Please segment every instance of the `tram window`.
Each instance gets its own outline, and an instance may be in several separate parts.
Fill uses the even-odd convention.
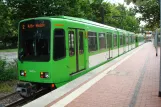
[[[65,46],[65,31],[62,29],[55,29],[54,34],[54,44],[53,42],[54,46],[53,45],[54,50],[53,48],[54,52],[53,50],[54,55],[53,56],[54,60],[59,60],[65,57],[66,54],[65,49],[66,51]]]
[[[106,48],[106,44],[105,33],[99,33],[99,43],[100,49],[105,49]]]
[[[19,51],[18,58],[23,61],[27,61],[42,62],[46,62],[50,60],[50,36],[51,24],[49,20],[27,20],[29,21],[22,22],[20,23],[19,40]],[[37,25],[39,25],[40,24],[45,25],[45,26],[37,28],[32,26]],[[27,25],[31,25],[31,26],[27,26]],[[21,56],[23,57],[20,57]]]
[[[133,36],[131,34],[131,43],[133,43]]]
[[[134,36],[132,36],[132,43],[134,43]]]
[[[126,44],[130,43],[129,42],[129,39],[127,35],[126,37]]]
[[[131,43],[133,43],[133,36],[131,34]]]
[[[123,44],[123,35],[120,35],[120,46],[124,45]]]
[[[129,44],[131,44],[131,36],[129,34]]]
[[[131,41],[133,44],[133,34],[131,37]]]
[[[126,44],[125,39],[125,35],[123,35],[123,45],[125,45]]]
[[[135,41],[135,36],[133,36],[133,44]]]
[[[113,37],[114,39],[113,38],[114,41],[114,47],[117,47],[117,35],[115,33]]]
[[[83,45],[84,47],[83,38],[83,32],[81,30],[79,33],[79,53],[82,54],[84,53],[84,50]]]
[[[69,56],[74,56],[75,52],[74,39],[74,31],[70,31],[68,32],[69,38]]]
[[[89,52],[93,51],[97,51],[97,37],[96,32],[88,32],[88,44]]]
[[[107,36],[107,48],[112,48],[112,33],[109,33],[108,31]]]

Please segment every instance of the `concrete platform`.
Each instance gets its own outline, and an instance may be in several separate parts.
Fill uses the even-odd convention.
[[[18,57],[17,52],[0,52],[0,58],[6,60],[8,62],[14,62],[14,60],[17,60],[17,55]]]
[[[24,105],[24,107],[80,107],[161,107],[161,98],[158,97],[159,87],[159,64],[160,58],[155,56],[155,49],[152,43],[147,43],[135,49],[110,62],[98,68],[79,78],[43,96],[28,104]]]

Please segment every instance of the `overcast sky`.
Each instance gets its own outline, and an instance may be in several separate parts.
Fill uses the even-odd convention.
[[[111,3],[119,4],[117,3],[123,4],[127,7],[129,8],[134,7],[134,4],[132,3],[128,4],[130,5],[125,4],[127,3],[123,1],[125,0],[103,0]]]
[[[124,0],[103,0],[106,1],[113,3],[119,3],[123,4],[124,2]]]

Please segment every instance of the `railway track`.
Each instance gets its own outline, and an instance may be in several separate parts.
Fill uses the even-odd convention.
[[[13,93],[12,93],[3,97],[0,97],[0,100],[2,100],[12,96],[17,94],[19,93],[15,92]]]
[[[27,99],[22,98],[18,100],[7,105],[4,106],[6,107],[16,107],[24,104],[27,103]]]
[[[25,104],[30,102],[44,95],[45,94],[46,94],[50,91],[46,89],[38,91],[35,95],[28,98],[21,98],[9,104],[3,106],[6,107],[19,107],[25,105]]]

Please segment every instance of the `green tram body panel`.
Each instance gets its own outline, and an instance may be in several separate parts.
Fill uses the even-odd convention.
[[[89,68],[89,58],[90,56],[99,54],[103,52],[111,53],[109,52],[115,50],[113,49],[118,49],[118,56],[124,53],[120,53],[119,52],[119,48],[123,48],[125,54],[126,51],[125,47],[132,47],[130,46],[134,43],[136,48],[138,46],[138,42],[143,41],[143,39],[139,39],[136,35],[133,43],[129,43],[127,45],[126,40],[125,40],[127,36],[129,37],[134,34],[134,33],[104,25],[94,22],[79,18],[76,18],[64,16],[58,16],[56,17],[44,17],[34,18],[23,20],[20,23],[26,22],[32,20],[46,20],[50,21],[50,40],[49,45],[50,50],[49,55],[49,61],[26,61],[19,58],[18,63],[19,80],[22,81],[38,83],[54,83],[58,87],[82,75],[86,73],[104,63],[110,61],[108,60],[100,63],[93,67]],[[65,54],[64,57],[58,60],[54,60],[54,48],[54,32],[59,29],[63,29],[64,30],[65,40],[65,51],[64,49]],[[88,41],[88,32],[96,32],[97,42],[97,51],[91,52],[89,52]],[[110,39],[111,39],[110,43],[111,43],[109,47],[108,48],[106,43],[106,48],[104,49],[100,49],[99,42],[99,38],[98,33],[103,33],[105,34],[106,42],[107,43],[108,43],[108,33],[110,33],[111,34]],[[23,36],[20,30],[22,29],[23,25],[19,24],[19,53],[18,51],[19,55],[21,51],[22,50],[20,45],[21,41],[20,36]],[[49,74],[49,78],[40,78],[40,73],[42,72],[48,72]],[[72,38],[72,42],[74,45],[74,50],[71,51],[69,45],[69,37]],[[117,47],[114,47],[114,40],[113,36],[116,34],[117,36]],[[26,76],[20,76],[20,72],[21,70],[25,70],[26,72]],[[120,35],[122,35],[122,44],[120,47]],[[58,46],[62,44],[56,44]]]

